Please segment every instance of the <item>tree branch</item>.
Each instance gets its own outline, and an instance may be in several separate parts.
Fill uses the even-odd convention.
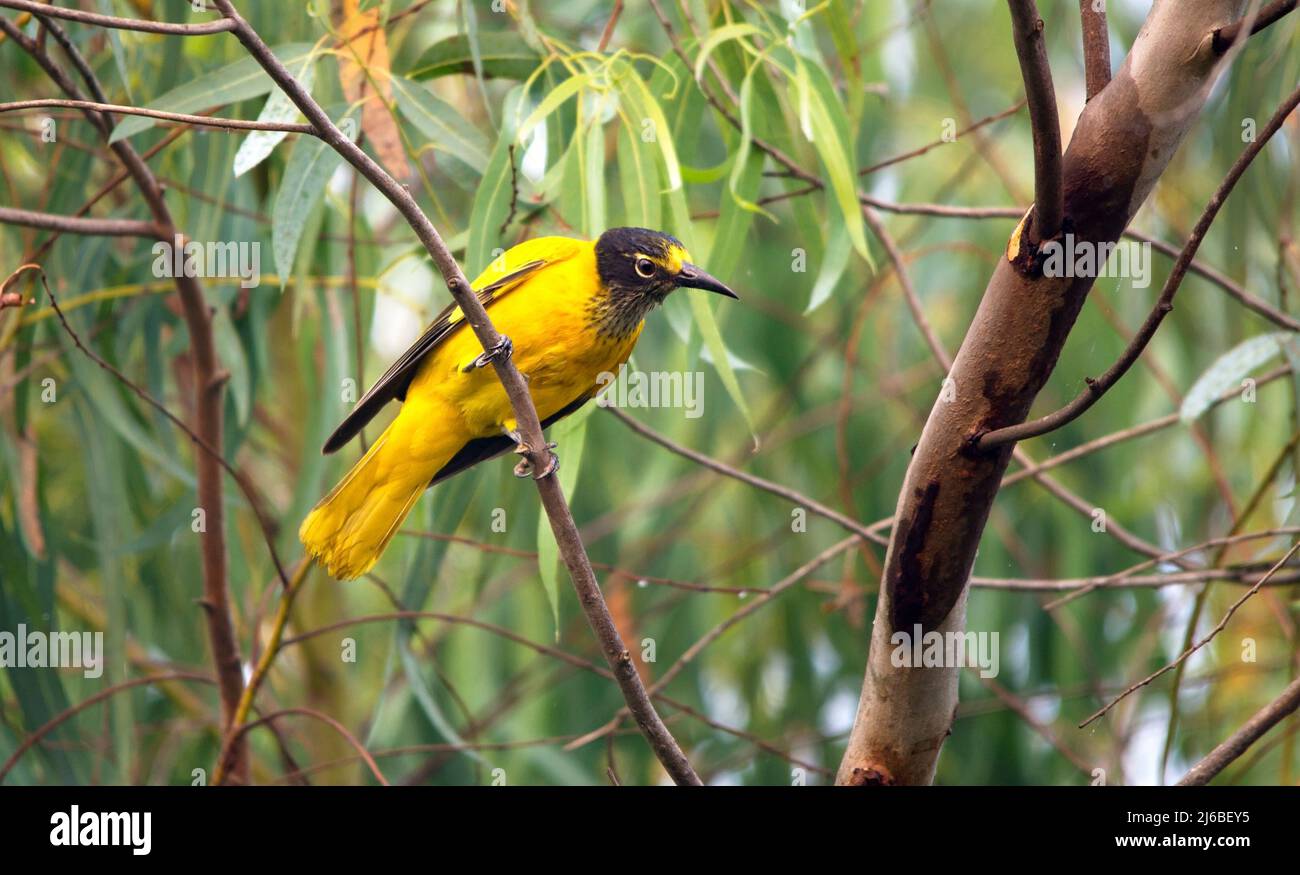
[[[608,410],[634,432],[651,441],[706,468],[782,498],[816,515],[832,521],[872,543],[884,545],[889,542],[878,533],[880,529],[887,528],[888,522],[865,525],[809,497],[782,485],[732,467],[709,456],[677,443],[640,422],[621,410],[609,406]]]
[[[1177,786],[1198,786],[1205,785],[1228,765],[1241,756],[1256,741],[1278,723],[1295,712],[1300,705],[1300,678],[1290,684],[1275,700],[1255,714],[1236,732],[1220,744],[1189,770]]]
[[[400,185],[370,157],[346,137],[287,70],[229,0],[216,0],[217,7],[233,24],[232,33],[306,116],[321,138],[371,182],[398,209],[427,250],[484,350],[496,348],[502,340],[447,246],[406,188]],[[656,755],[674,781],[680,784],[700,784],[699,777],[653,707],[606,605],[557,477],[549,476],[535,481],[542,503],[586,617],[601,646],[629,708]],[[550,456],[529,391],[513,361],[499,356],[491,361],[510,401],[533,470],[545,470]]]
[[[1043,241],[1055,237],[1060,230],[1064,212],[1060,127],[1050,66],[1043,36],[1044,24],[1038,13],[1034,0],[1008,0],[1012,20],[1014,41],[1022,73],[1032,126],[1035,158],[1035,201],[1032,240]]]
[[[1098,378],[1086,378],[1086,389],[1060,409],[1039,419],[991,431],[978,438],[978,448],[983,451],[989,451],[1008,444],[1054,431],[1075,420],[1100,399],[1137,361],[1164,319],[1173,308],[1173,300],[1201,243],[1208,232],[1223,204],[1247,168],[1300,102],[1300,87],[1296,88],[1273,115],[1254,141],[1240,155],[1208,203],[1174,265],[1154,309],[1149,314],[1120,358]]]
[[[187,36],[197,36],[225,32],[233,29],[233,24],[225,19],[197,24],[181,24],[116,17],[55,6],[28,0],[0,0],[0,8],[8,8],[26,12],[42,17],[52,17],[115,29],[151,33]]]
[[[1086,99],[1091,101],[1110,81],[1112,76],[1108,27],[1106,17],[1105,0],[1079,0],[1082,28],[1085,65]]]
[[[1113,707],[1133,693],[1146,686],[1165,673],[1176,668],[1192,655],[1211,641],[1225,628],[1232,617],[1243,604],[1254,596],[1300,549],[1300,540],[1297,540],[1283,557],[1255,582],[1252,587],[1230,606],[1218,623],[1201,639],[1192,644],[1171,662],[1129,687],[1108,703],[1079,724],[1079,728],[1085,728],[1109,712]]]
[[[0,113],[40,108],[68,108],[146,117],[178,124],[203,126],[235,130],[272,131],[315,135],[311,124],[251,121],[171,112],[91,101],[63,99],[37,99],[0,104]]]
[[[901,486],[871,631],[872,640],[857,715],[836,780],[842,785],[923,784],[933,781],[938,755],[950,730],[957,703],[957,668],[906,669],[891,664],[891,638],[896,631],[959,632],[965,628],[965,605],[971,571],[993,501],[1012,455],[1009,445],[985,454],[972,445],[979,435],[1022,421],[1051,373],[1096,278],[1045,277],[1022,260],[999,257],[949,374],[951,390],[933,404]],[[1109,85],[1083,108],[1062,163],[1063,209],[1077,240],[1094,245],[1116,241],[1159,179],[1198,115],[1222,66],[1210,48],[1209,31],[1236,17],[1239,0],[1202,0],[1195,4],[1156,0],[1129,54]]]
[[[144,237],[152,239],[158,239],[158,227],[152,223],[137,220],[108,218],[86,218],[38,212],[0,206],[0,223],[84,235],[118,237]]]
[[[1213,50],[1218,54],[1225,54],[1241,36],[1243,28],[1249,27],[1248,36],[1259,33],[1295,9],[1297,5],[1297,0],[1274,0],[1276,1],[1262,8],[1252,20],[1249,15],[1237,22],[1215,30],[1213,38]]]

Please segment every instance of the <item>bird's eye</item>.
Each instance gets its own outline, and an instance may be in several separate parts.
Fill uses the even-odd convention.
[[[637,258],[635,265],[635,269],[639,276],[648,279],[654,276],[655,272],[655,266],[653,262],[645,258]]]

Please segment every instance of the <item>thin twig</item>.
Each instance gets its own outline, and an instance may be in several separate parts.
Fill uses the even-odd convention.
[[[230,757],[242,728],[246,722],[257,694],[282,646],[282,639],[292,605],[301,588],[313,563],[310,558],[304,558],[299,564],[288,586],[281,593],[277,613],[272,625],[270,637],[244,689],[220,752],[211,782],[215,786],[221,785],[231,765]]]
[[[21,757],[42,738],[77,714],[94,705],[119,693],[139,686],[183,680],[212,684],[216,682],[212,677],[190,672],[174,672],[127,680],[100,691],[54,716],[31,733],[21,742],[0,768],[0,783],[2,783]]]
[[[283,584],[288,587],[289,581],[274,545],[273,524],[264,514],[255,498],[254,490],[243,475],[226,460],[219,451],[134,381],[86,346],[78,334],[71,326],[49,287],[44,271],[39,265],[27,264],[19,267],[14,273],[28,270],[37,271],[51,305],[63,328],[78,349],[102,369],[109,373],[141,399],[151,406],[187,435],[194,444],[231,476],[244,494],[256,516],[269,552]]]
[[[608,46],[614,30],[621,15],[624,9],[624,0],[615,0],[614,7],[608,20],[603,30],[597,49],[598,53],[604,53]]]
[[[697,451],[677,443],[640,422],[623,411],[613,407],[605,408],[633,431],[651,441],[706,468],[782,498],[816,515],[832,521],[869,542],[884,545],[888,540],[877,532],[889,524],[877,523],[867,526],[845,515],[790,488],[735,468]]]
[[[888,167],[926,154],[930,151],[941,146],[948,145],[962,138],[963,136],[1015,114],[1026,105],[1026,98],[1021,99],[1006,109],[978,120],[958,131],[949,138],[941,138],[920,147],[873,164],[859,171],[858,176],[866,176]]]
[[[1190,646],[1174,660],[1126,689],[1114,699],[1079,724],[1079,728],[1084,728],[1106,714],[1121,701],[1167,672],[1174,669],[1216,637],[1225,627],[1237,610],[1260,590],[1300,549],[1300,540],[1297,540],[1283,557],[1276,563],[1245,593],[1233,603],[1213,629],[1204,637]]]
[[[83,235],[121,237],[144,237],[156,239],[160,236],[156,224],[139,220],[106,218],[85,218],[32,211],[0,206],[0,223]]]
[[[146,117],[178,124],[203,126],[223,129],[286,132],[313,135],[315,131],[310,124],[252,121],[170,112],[94,101],[67,99],[34,99],[0,104],[0,113],[40,108],[72,108],[103,113],[113,113]]]
[[[223,19],[211,22],[192,24],[183,24],[124,18],[59,7],[29,0],[0,0],[0,7],[13,9],[37,15],[64,19],[108,28],[141,32],[190,36],[196,36],[226,32],[233,29],[233,23]]]

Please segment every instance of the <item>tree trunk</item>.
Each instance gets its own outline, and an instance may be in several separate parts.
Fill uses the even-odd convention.
[[[909,668],[892,665],[894,632],[963,630],[967,584],[984,526],[1012,451],[1012,444],[984,453],[973,444],[985,432],[1024,421],[1035,398],[1050,375],[1094,280],[1043,277],[1031,212],[1011,237],[1006,258],[1000,259],[950,372],[950,382],[932,409],[912,459],[899,498],[878,601],[864,685],[855,722],[837,778],[839,785],[931,783],[942,743],[950,731],[957,701],[959,667]],[[1065,231],[1090,244],[1116,241],[1167,166],[1179,143],[1197,118],[1221,65],[1213,46],[1214,31],[1240,18],[1246,0],[1157,0],[1121,69],[1083,111],[1064,158]]]

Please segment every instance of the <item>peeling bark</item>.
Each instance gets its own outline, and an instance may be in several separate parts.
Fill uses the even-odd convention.
[[[957,702],[958,668],[899,668],[891,664],[891,635],[920,624],[924,631],[961,631],[964,627],[967,586],[977,548],[1013,446],[983,452],[974,445],[982,433],[1024,421],[1037,394],[1051,374],[1094,280],[1045,277],[1032,241],[1032,210],[1011,238],[1006,258],[1000,259],[950,372],[953,392],[935,402],[915,451],[900,494],[884,571],[861,700],[837,783],[846,785],[921,784],[932,782],[940,749],[950,731]],[[1213,32],[1239,19],[1246,0],[1157,0],[1122,67],[1082,112],[1064,159],[1064,231],[1092,244],[1115,242],[1149,194],[1200,111],[1218,72]]]

